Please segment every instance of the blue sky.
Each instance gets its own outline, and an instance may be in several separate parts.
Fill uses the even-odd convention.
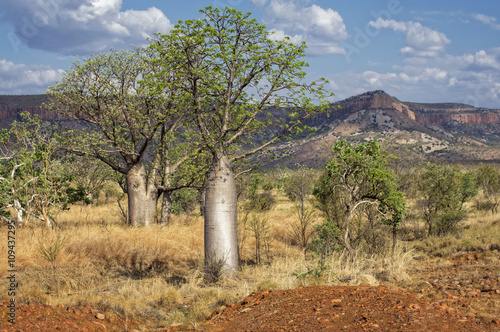
[[[273,38],[289,37],[295,42],[305,41],[308,45],[307,60],[311,66],[307,70],[311,81],[323,76],[330,81],[329,88],[338,100],[370,90],[382,89],[403,101],[436,102],[460,102],[483,107],[500,108],[500,8],[496,1],[484,0],[355,0],[351,1],[301,0],[216,0],[202,1],[128,0],[2,0],[0,7],[0,94],[30,94],[43,93],[46,88],[62,78],[64,71],[71,67],[72,62],[89,54],[147,44],[146,39],[156,32],[166,33],[180,19],[200,18],[199,9],[209,5],[217,7],[232,7],[245,12],[249,12],[270,30],[274,31]]]

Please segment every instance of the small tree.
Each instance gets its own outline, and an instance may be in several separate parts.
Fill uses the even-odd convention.
[[[477,170],[476,177],[478,186],[482,189],[483,194],[487,201],[492,213],[493,214],[498,212],[498,208],[499,202],[498,197],[500,194],[500,173],[497,168],[491,165],[483,166]]]
[[[22,224],[24,217],[28,219],[37,219],[43,222],[46,227],[53,227],[56,215],[61,211],[67,209],[69,203],[80,200],[85,200],[85,189],[81,187],[73,187],[70,174],[66,173],[64,165],[65,161],[64,156],[58,148],[55,140],[52,136],[54,130],[46,123],[42,122],[37,118],[30,118],[27,114],[23,114],[25,121],[19,123],[15,121],[9,130],[3,130],[0,136],[0,184],[0,213],[5,217],[10,217],[7,209],[13,208],[16,212],[18,222]]]
[[[350,238],[350,228],[353,217],[363,206],[371,205],[377,208],[382,222],[395,228],[400,224],[406,209],[402,193],[398,191],[394,173],[388,167],[388,158],[391,157],[381,150],[378,142],[374,141],[359,144],[354,146],[344,140],[339,140],[333,145],[332,150],[334,155],[332,159],[326,166],[326,172],[322,178],[320,185],[315,188],[314,193],[318,200],[319,207],[325,214],[328,221],[333,223],[341,232],[340,242],[348,251],[352,250]]]
[[[463,173],[459,170],[450,166],[440,166],[432,163],[428,163],[420,176],[418,184],[419,193],[418,204],[428,228],[428,235],[432,235],[441,236],[457,230],[457,224],[466,217],[467,211],[464,204],[474,197],[477,193],[474,174],[470,172]]]
[[[259,211],[253,211],[253,213],[250,213],[250,220],[247,221],[248,228],[253,234],[255,241],[255,250],[256,264],[261,265],[261,251],[263,246],[269,249],[270,241],[270,237],[269,233],[271,228],[271,224],[269,218],[265,212]]]
[[[291,224],[291,229],[292,235],[302,249],[306,250],[310,239],[313,234],[312,226],[313,220],[313,210],[306,205],[312,193],[315,181],[314,178],[314,170],[301,166],[296,170],[287,172],[290,174],[284,181],[283,190],[289,200],[293,202],[295,211],[299,222]]]
[[[82,156],[72,155],[67,157],[68,159],[64,166],[66,173],[71,175],[72,181],[77,188],[84,188],[84,194],[90,202],[97,198],[105,186],[107,182],[112,181],[114,177],[113,171],[108,166],[98,159],[91,158],[87,156]]]

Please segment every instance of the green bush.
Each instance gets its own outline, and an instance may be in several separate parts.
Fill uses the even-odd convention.
[[[254,195],[250,197],[248,202],[247,203],[247,209],[257,211],[257,212],[268,211],[276,204],[276,200],[273,195],[269,192],[265,192],[261,193],[255,194]]]
[[[199,201],[199,191],[195,189],[189,188],[183,188],[173,192],[172,197],[172,212],[174,215],[178,215],[182,213],[187,213],[193,211],[196,205]]]

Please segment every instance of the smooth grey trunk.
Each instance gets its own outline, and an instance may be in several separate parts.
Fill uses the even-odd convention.
[[[232,277],[237,277],[238,269],[237,208],[236,186],[233,172],[229,159],[225,156],[218,156],[214,158],[211,171],[208,177],[206,185],[204,226],[205,248],[205,268],[207,276],[222,275]],[[221,269],[221,271],[215,271],[215,269]]]
[[[172,195],[172,191],[164,191],[162,194],[162,202],[161,211],[160,224],[165,225],[166,225],[170,224],[172,209],[173,204]]]
[[[202,190],[200,193],[199,203],[200,209],[200,213],[201,217],[204,217],[205,215],[205,200],[206,194],[205,190]]]
[[[128,205],[129,224],[133,226],[147,226],[157,222],[157,202],[158,196],[157,191],[148,181],[145,170],[144,165],[140,164],[136,164],[130,169],[126,175],[127,183]]]

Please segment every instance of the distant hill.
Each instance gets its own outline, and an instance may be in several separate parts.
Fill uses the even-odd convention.
[[[64,117],[42,109],[42,104],[48,101],[48,95],[0,95],[0,128],[7,128],[15,120],[19,121],[22,120],[21,115],[23,112],[27,112],[33,115],[38,115],[41,119],[48,120],[60,120]]]
[[[324,162],[330,152],[330,147],[336,139],[342,138],[355,142],[359,142],[376,139],[382,142],[386,148],[404,148],[428,158],[443,159],[450,161],[464,161],[481,160],[485,161],[500,160],[500,110],[496,109],[476,108],[470,105],[454,103],[425,103],[403,102],[381,90],[376,90],[351,97],[331,105],[329,113],[312,120],[308,124],[318,129],[296,141],[285,142],[273,148],[274,154],[279,157],[289,155],[294,158],[281,161],[287,164],[301,163],[313,166]]]
[[[425,103],[403,102],[381,90],[367,92],[332,104],[328,112],[308,121],[308,125],[317,128],[293,141],[285,141],[271,149],[278,158],[289,154],[293,157],[278,161],[286,164],[303,163],[314,165],[322,163],[329,153],[331,144],[337,139],[343,138],[356,142],[377,139],[388,147],[401,146],[426,156],[460,161],[475,160],[500,160],[500,110],[496,109],[477,108],[470,105],[455,103]],[[20,96],[0,96],[0,127],[6,128],[15,120],[20,120],[20,114],[24,111],[37,115],[46,120],[62,120],[61,116],[42,110],[41,105],[49,99],[46,95],[24,95]],[[275,110],[275,116],[286,116],[281,110]]]

